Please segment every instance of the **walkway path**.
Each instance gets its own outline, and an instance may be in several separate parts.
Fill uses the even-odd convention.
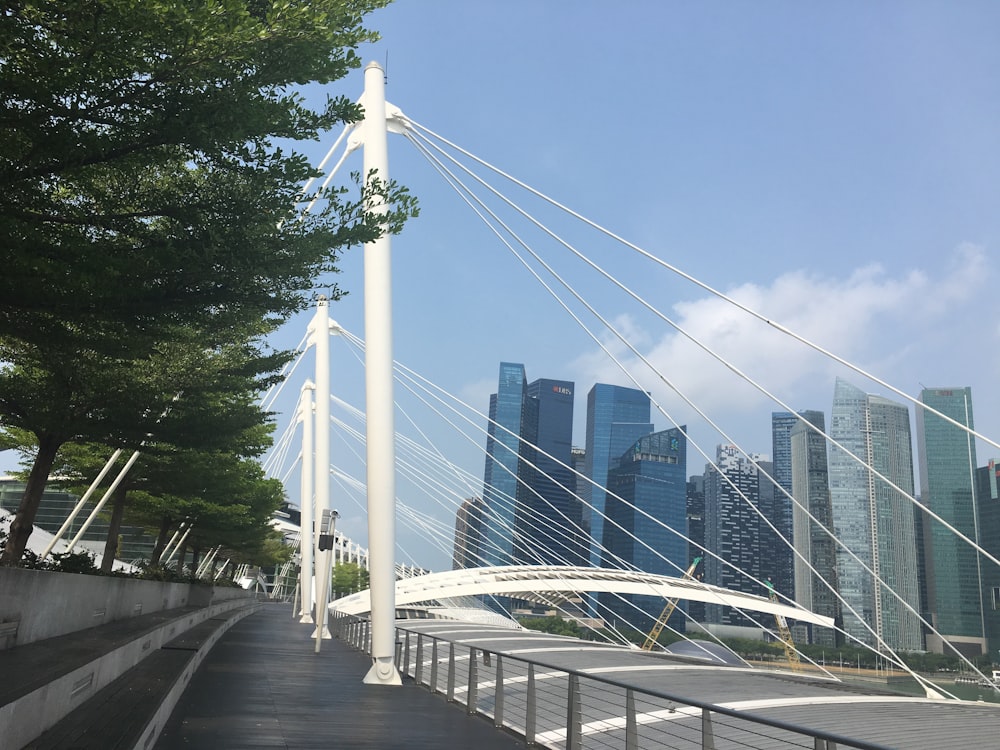
[[[434,750],[447,747],[499,750],[525,747],[522,741],[494,727],[482,717],[468,716],[461,707],[448,704],[445,699],[406,679],[402,687],[367,686],[361,682],[370,665],[370,658],[334,639],[322,641],[320,654],[314,654],[314,641],[308,639],[314,626],[301,624],[292,618],[289,605],[271,604],[232,627],[208,654],[168,721],[155,747],[159,750],[249,750],[255,748],[288,748],[292,750],[323,748]]]

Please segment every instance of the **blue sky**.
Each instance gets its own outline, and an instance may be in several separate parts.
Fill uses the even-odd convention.
[[[1000,87],[999,6],[987,3],[876,2],[872,3],[482,2],[401,0],[370,18],[384,38],[362,55],[387,65],[387,98],[414,120],[690,274],[848,358],[913,396],[923,386],[972,386],[977,427],[988,435],[1000,435],[997,383],[1000,324],[994,297],[1000,228]],[[401,137],[390,136],[390,171],[420,198],[423,213],[393,242],[395,358],[484,412],[502,360],[525,363],[529,379],[548,377],[577,382],[575,441],[583,445],[585,395],[594,382],[630,383],[533,282]],[[567,235],[636,290],[778,393],[791,407],[829,410],[838,373],[874,393],[882,389],[771,334],[705,292],[563,222]],[[769,414],[776,406],[695,355],[673,331],[612,290],[581,275],[573,277],[581,293],[622,324],[647,356],[748,450],[770,454]],[[352,293],[331,312],[344,327],[362,337],[360,251],[349,252],[339,282]],[[721,439],[648,374],[639,376],[711,453]],[[482,476],[482,445],[441,436],[438,447],[471,474]],[[425,565],[447,565],[440,552],[416,553],[401,527],[401,543]],[[360,539],[365,535],[360,512],[346,514],[342,527]],[[362,89],[361,73],[336,89],[354,95]],[[705,459],[691,451],[688,470],[700,471]],[[343,388],[356,388],[345,365]],[[979,463],[999,452],[983,446]],[[347,399],[362,407],[362,390]],[[657,428],[672,426],[657,414]]]
[[[558,0],[400,0],[368,18],[383,40],[361,50],[362,58],[387,64],[387,98],[409,117],[666,261],[856,362],[913,396],[925,386],[972,386],[977,428],[999,437],[1000,316],[994,303],[1000,242],[1000,44],[1000,4],[984,2],[714,2]],[[484,412],[502,360],[524,363],[529,376],[576,381],[575,442],[583,445],[585,395],[595,381],[630,385],[600,351],[537,286],[403,138],[390,135],[390,176],[412,188],[423,213],[393,241],[395,358]],[[830,410],[834,377],[844,370],[787,344],[696,287],[567,221],[559,230],[640,293],[773,388],[794,408]],[[641,350],[748,450],[770,453],[770,412],[778,408],[695,354],[664,324],[580,270],[571,270],[572,282],[611,319],[618,320]],[[351,294],[332,308],[333,319],[363,337],[361,250],[348,251],[338,283]],[[421,421],[437,448],[471,474],[483,476],[482,444]],[[334,346],[334,380],[342,398],[363,409],[360,367],[345,347]],[[647,372],[641,379],[711,452],[722,438],[702,425]],[[400,543],[421,565],[446,568],[448,558],[400,527]],[[360,504],[337,489],[344,530],[362,542],[367,536]],[[292,321],[274,343],[293,348],[310,316]],[[363,479],[346,444],[334,439],[334,461]],[[328,92],[359,96],[364,82],[360,70]],[[300,148],[318,162],[337,135]],[[289,412],[298,384],[289,386],[276,408]],[[402,499],[418,506],[428,501],[400,486]],[[688,470],[699,472],[705,460],[691,452]],[[883,390],[850,375],[848,379],[873,393]],[[980,464],[1000,451],[982,448]],[[657,429],[672,426],[658,414]]]

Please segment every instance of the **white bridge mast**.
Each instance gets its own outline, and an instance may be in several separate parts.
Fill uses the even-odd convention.
[[[364,280],[367,460],[368,521],[372,635],[371,650],[373,664],[363,681],[370,684],[401,685],[401,679],[395,665],[395,448],[392,335],[390,237],[387,230],[377,240],[364,245]],[[368,180],[373,174],[384,184],[388,184],[387,122],[384,71],[376,62],[370,62],[365,69],[365,87],[363,101],[365,116],[362,126],[364,180]],[[389,209],[384,200],[372,200],[366,208],[373,213],[386,214]]]

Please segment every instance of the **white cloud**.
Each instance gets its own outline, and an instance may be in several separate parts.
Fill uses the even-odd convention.
[[[725,292],[729,298],[833,353],[893,382],[894,366],[922,353],[924,343],[987,284],[988,261],[982,248],[964,244],[945,257],[940,269],[888,269],[873,263],[838,279],[796,270],[782,275],[768,285],[745,284]],[[674,304],[669,317],[692,338],[776,394],[792,408],[821,408],[831,398],[833,374],[845,372],[845,368],[725,300],[708,296]],[[769,409],[781,409],[679,332],[665,325],[661,336],[650,330],[639,331],[634,317],[620,317],[631,341],[644,342],[641,352],[653,367],[710,416],[758,411],[765,403]],[[574,362],[583,382],[630,383],[602,352],[592,349]],[[626,357],[629,367],[643,386],[689,421],[693,416],[658,376],[630,353]],[[864,388],[861,376],[852,376]]]

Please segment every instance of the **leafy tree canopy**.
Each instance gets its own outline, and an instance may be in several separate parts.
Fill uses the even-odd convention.
[[[0,336],[110,350],[146,344],[165,326],[193,323],[219,331],[241,319],[286,315],[301,306],[318,273],[335,272],[336,250],[378,236],[379,222],[363,210],[364,195],[352,201],[332,192],[320,211],[301,221],[291,221],[301,184],[314,174],[303,157],[276,147],[276,139],[306,139],[360,115],[359,108],[342,96],[330,98],[320,111],[311,110],[294,90],[299,84],[334,82],[359,65],[355,47],[376,37],[361,25],[363,16],[389,0],[313,0],[309,2],[152,0],[140,4],[110,0],[32,0],[8,4],[0,16],[0,130],[5,146],[0,156],[0,224],[5,272],[0,282]],[[377,181],[366,184],[399,208],[389,221],[395,227],[414,207],[405,192]]]

